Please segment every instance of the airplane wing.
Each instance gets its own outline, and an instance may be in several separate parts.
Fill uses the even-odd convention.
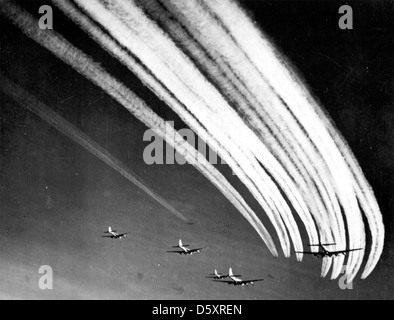
[[[294,252],[297,253],[307,254],[314,255],[318,255],[322,256],[326,255],[322,252]]]
[[[346,250],[334,251],[330,251],[331,254],[344,254],[350,252],[364,250],[361,248],[357,248],[359,249],[350,249]]]
[[[196,252],[201,251],[207,248],[208,247],[203,247],[205,248],[199,248],[190,250],[189,253],[193,253]]]
[[[239,283],[244,284],[251,284],[255,282],[260,282],[265,280],[263,279],[256,279],[252,280],[245,280]]]
[[[123,237],[131,232],[127,232],[127,233],[118,234],[117,237]]]
[[[167,251],[167,253],[173,253],[186,254],[190,254],[195,253],[199,251],[201,251],[207,248],[198,248],[196,249],[190,250],[186,252],[182,251]]]
[[[206,276],[206,278],[215,279],[225,279],[231,277],[228,275],[220,275],[219,277],[214,275],[209,275],[211,276]],[[242,275],[234,275],[234,277],[242,277]]]
[[[237,283],[232,280],[213,280],[213,282],[220,283],[232,284],[236,284]]]
[[[113,238],[112,234],[111,236],[103,236],[101,237],[108,238]]]
[[[252,284],[252,283],[264,281],[264,279],[257,279],[253,280],[247,280],[236,282],[232,280],[213,280],[214,282],[221,283],[225,283],[231,285],[245,285]]]

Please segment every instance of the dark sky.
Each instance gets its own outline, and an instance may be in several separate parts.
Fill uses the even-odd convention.
[[[0,298],[115,298],[224,299],[333,298],[354,299],[361,298],[382,299],[393,298],[393,96],[393,4],[389,1],[342,2],[330,1],[248,1],[243,4],[269,37],[305,80],[311,91],[321,103],[349,144],[374,190],[383,214],[386,231],[386,246],[380,262],[368,280],[355,282],[353,291],[339,290],[337,282],[319,278],[320,262],[307,258],[299,265],[294,259],[273,258],[253,230],[219,192],[191,166],[149,166],[143,163],[142,153],[147,144],[142,137],[147,128],[103,92],[24,35],[4,19],[0,18],[0,71],[90,136],[147,181],[156,191],[181,211],[199,221],[195,226],[185,226],[117,173],[3,94],[0,94],[1,133],[0,140],[0,239],[3,244],[0,250]],[[89,54],[142,98],[159,114],[167,120],[174,120],[178,129],[186,127],[173,112],[158,99],[124,67],[108,55],[76,26],[55,9],[54,14],[54,29],[67,37],[69,41]],[[245,276],[266,278],[265,284],[239,290],[212,284],[203,277],[217,268],[224,272],[231,266]],[[208,252],[195,257],[169,257],[164,251],[176,244],[179,236],[196,245],[210,245]],[[49,293],[37,289],[38,267],[44,264],[53,266],[55,273],[55,289]],[[338,8],[344,4],[351,4],[354,14],[354,30],[341,30],[338,26]],[[99,236],[109,225],[131,232],[131,237],[118,242],[109,242]],[[42,1],[18,2],[36,17]],[[254,209],[258,207],[249,194],[238,186]],[[51,209],[46,206],[48,197],[54,201]],[[221,170],[227,175],[231,172],[222,165]]]

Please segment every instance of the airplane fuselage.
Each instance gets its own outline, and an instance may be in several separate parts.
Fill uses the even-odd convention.
[[[180,250],[181,248],[185,254],[189,253],[190,250],[187,248],[183,246],[180,246]]]
[[[180,254],[192,255],[196,253],[196,254],[200,253],[200,250],[191,250],[183,246],[179,246],[180,249],[184,251],[179,253],[182,253]]]
[[[325,256],[331,257],[333,256],[337,256],[341,254],[345,255],[345,252],[331,252],[324,248],[322,244],[321,247],[321,248]]]
[[[230,276],[230,278],[233,282],[232,284],[235,286],[248,286],[249,284],[253,285],[255,283],[251,282],[245,282],[241,279],[233,276]]]
[[[182,240],[179,240],[179,245],[172,248],[178,248],[181,250],[179,251],[168,251],[166,252],[172,253],[176,253],[186,255],[192,255],[196,253],[197,254],[201,252],[204,248],[192,249],[186,248],[190,246],[188,245],[184,245],[182,242]]]
[[[111,233],[113,239],[120,239],[127,236],[126,234],[122,235],[120,235],[115,232],[110,232],[110,235]]]
[[[115,231],[117,230],[112,230],[112,228],[110,227],[107,229],[109,230],[104,233],[109,235],[107,236],[102,236],[104,237],[114,239],[121,239],[127,237],[128,232],[126,233],[122,233],[120,234]]]
[[[345,257],[348,252],[346,251],[344,251],[332,252],[326,249],[325,249],[323,245],[319,245],[319,246],[321,250],[320,252],[313,253],[314,257],[318,258],[323,257],[329,257],[338,256],[342,254],[343,254]],[[348,251],[350,252],[351,251],[353,250]]]

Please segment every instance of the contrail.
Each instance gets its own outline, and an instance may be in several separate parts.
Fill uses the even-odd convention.
[[[174,137],[166,141],[172,146],[181,154],[214,184],[229,200],[240,212],[255,229],[274,256],[278,255],[274,242],[266,229],[257,216],[240,195],[228,182],[218,170],[206,161],[202,162],[194,160],[204,157],[197,150],[186,142],[172,127],[156,114],[140,99],[132,92],[110,75],[97,64],[92,61],[88,56],[74,47],[63,38],[55,32],[46,32],[39,29],[36,21],[27,13],[9,2],[5,2],[0,8],[2,14],[8,19],[20,28],[23,32],[41,45],[49,50],[64,62],[70,65],[76,70],[104,90],[147,126],[154,129],[157,134],[163,138]]]
[[[131,182],[145,192],[164,207],[170,212],[183,221],[187,223],[192,223],[186,217],[161,197],[154,192],[145,182],[122,163],[88,136],[42,103],[20,87],[2,75],[0,73],[0,89],[21,105],[35,114],[62,133],[81,146],[86,150],[104,162]]]
[[[188,10],[183,19],[179,19],[179,15],[173,15],[183,22],[192,24],[191,33],[195,30],[194,35],[199,32],[209,36],[211,46],[219,45],[217,53],[224,57],[221,49],[230,43],[225,37],[215,37],[216,20],[220,18],[228,28],[231,37],[239,40],[236,44],[240,52],[244,51],[248,59],[238,61],[237,75],[243,70],[253,71],[254,66],[257,77],[252,77],[249,71],[247,77],[241,78],[245,82],[247,78],[255,80],[260,78],[259,87],[251,91],[257,95],[259,91],[265,93],[270,92],[271,102],[264,106],[271,112],[275,112],[278,118],[275,123],[284,123],[284,127],[288,129],[289,133],[286,137],[289,144],[296,145],[299,141],[302,152],[298,152],[299,155],[306,154],[315,169],[311,174],[312,183],[318,186],[318,192],[325,201],[324,206],[319,206],[320,210],[324,208],[325,212],[313,212],[316,221],[320,221],[319,228],[326,241],[332,234],[340,249],[345,246],[346,236],[344,223],[341,212],[340,206],[344,208],[349,237],[349,247],[365,247],[365,234],[360,212],[350,178],[350,172],[348,167],[344,162],[331,136],[321,124],[327,122],[325,118],[321,118],[313,108],[308,114],[296,103],[291,100],[298,102],[297,97],[286,93],[286,86],[281,86],[281,91],[271,83],[277,83],[280,87],[282,78],[286,79],[286,75],[278,80],[275,69],[270,73],[261,69],[266,64],[270,67],[272,58],[270,51],[263,47],[258,48],[264,50],[266,55],[268,50],[267,62],[261,63],[265,59],[259,59],[260,64],[255,63],[259,54],[253,51],[254,47],[245,42],[249,39],[246,33],[236,38],[236,31],[249,29],[236,27],[238,18],[243,23],[241,11],[236,9],[231,10],[230,5],[221,3],[220,10],[213,11],[216,15],[216,19],[200,18],[202,10],[196,10],[192,6],[197,6],[199,2],[191,1],[185,2],[171,1],[164,3],[169,3],[179,11]],[[106,8],[109,16],[116,16],[120,21],[119,27],[115,28],[104,22],[104,26],[111,35],[137,55],[149,69],[166,83],[165,79],[161,73],[166,69],[167,75],[173,73],[174,77],[166,81],[177,82],[177,77],[182,78],[179,72],[175,74],[175,70],[186,70],[184,78],[193,79],[193,84],[198,82],[197,72],[191,68],[193,64],[184,57],[180,56],[173,44],[167,41],[158,28],[149,23],[149,19],[141,14],[138,9],[130,3],[122,1],[101,1],[100,3],[85,5],[85,9],[98,23],[106,13],[102,6]],[[196,101],[188,102],[189,97],[182,96],[188,90],[197,95],[197,91],[203,91],[206,96],[210,92],[209,87],[205,85],[204,90],[194,89],[191,84],[184,88],[180,89],[169,84],[170,90],[189,107],[189,112],[195,114],[200,119],[204,119],[204,113],[191,107]],[[159,57],[151,56],[143,61],[143,55],[139,49],[129,45],[130,40],[123,39],[120,30],[127,33],[126,25],[129,29],[128,35],[134,40],[139,39],[138,47],[146,45],[144,53],[149,52],[149,46],[161,53]],[[359,268],[364,252],[354,252],[349,255],[347,274],[351,280]],[[333,279],[338,276],[343,262],[343,257],[334,261]],[[220,104],[212,94],[209,99],[214,106],[219,108]],[[270,169],[270,173],[275,173],[273,163],[265,163],[265,167]],[[247,178],[251,179],[251,170],[244,177],[238,176],[247,185]],[[259,195],[252,185],[248,185],[250,191],[259,199]],[[274,188],[267,188],[271,193],[270,198],[276,201]],[[263,181],[257,180],[256,176],[253,180],[256,185],[265,185]],[[327,273],[330,263],[326,262],[322,274]],[[200,32],[204,26],[211,26],[208,32]],[[290,228],[289,232],[294,242],[294,229]],[[218,2],[207,2],[207,6],[218,5]],[[210,126],[208,131],[217,133],[214,126]],[[190,22],[193,18],[202,20],[201,23]],[[219,111],[221,115],[227,114],[225,107]],[[291,227],[291,220],[287,219],[286,224],[287,228]],[[186,123],[191,124],[191,119],[184,117]],[[236,65],[237,61],[229,60],[229,64]],[[253,141],[253,136],[245,133],[249,139]],[[205,118],[204,124],[209,125],[209,119]],[[243,170],[248,166],[242,161]],[[226,131],[230,128],[226,127],[218,130]],[[201,103],[205,100],[204,97],[199,97]],[[281,175],[279,174],[274,177],[279,180]],[[373,216],[380,217],[380,211]],[[243,149],[245,156],[249,150]],[[275,206],[280,205],[280,201],[275,202]],[[279,59],[274,56],[277,65]],[[302,101],[310,105],[311,101]],[[277,208],[283,211],[283,205]],[[277,214],[276,208],[270,208]],[[234,17],[230,22],[227,17]],[[280,185],[285,191],[285,184]],[[328,214],[328,221],[323,219]],[[282,232],[281,236],[286,240],[285,236]],[[138,25],[137,21],[145,22]],[[184,84],[180,78],[180,85]],[[294,85],[289,83],[293,90]],[[341,177],[339,182],[336,176]],[[266,89],[262,90],[264,83]],[[234,15],[229,15],[230,10]],[[287,69],[282,67],[277,70]],[[228,164],[233,164],[225,159]],[[285,219],[289,217],[281,215]],[[232,118],[229,113],[228,119]],[[162,56],[164,61],[160,62]]]
[[[236,2],[231,0],[203,0],[199,1],[155,0],[75,0],[75,4],[69,1],[53,0],[56,5],[108,52],[132,72],[161,99],[227,163],[265,211],[277,233],[284,255],[290,257],[292,245],[296,251],[302,251],[303,243],[295,215],[296,213],[305,227],[309,242],[336,242],[335,250],[367,247],[363,213],[367,219],[372,238],[372,246],[362,277],[366,277],[373,271],[382,253],[384,241],[384,227],[381,214],[373,192],[349,147],[328,116],[324,112],[286,61]],[[42,34],[28,17],[13,5],[6,5],[2,12],[27,34],[104,90],[150,128],[164,138],[168,132],[174,133],[175,138],[172,145],[186,154],[185,158],[210,180],[234,205],[255,229],[273,254],[277,255],[275,246],[265,227],[239,194],[217,170],[206,162],[194,161],[202,156],[126,87],[54,32]],[[365,251],[350,252],[346,260],[348,281],[352,281],[361,267]],[[345,262],[344,257],[324,258],[321,275],[326,276],[333,264],[332,279],[338,277]],[[297,259],[302,260],[302,254],[297,254]]]
[[[347,222],[349,241],[350,247],[360,246],[365,248],[365,233],[360,210],[358,203],[360,203],[369,223],[370,230],[373,236],[373,244],[368,262],[362,277],[370,273],[378,261],[383,249],[384,235],[384,229],[381,214],[372,191],[348,146],[335,128],[333,124],[310,95],[302,83],[286,64],[260,31],[255,27],[235,2],[229,1],[215,1],[204,1],[218,15],[229,31],[259,70],[265,77],[276,92],[286,103],[290,107],[293,114],[301,124],[327,164],[339,199],[343,207]],[[358,251],[350,254],[348,259],[347,272],[349,279],[353,279],[362,262],[364,251]]]
[[[173,25],[171,34],[177,41],[182,41],[190,46],[190,37],[182,37],[183,29],[187,29],[193,37],[222,69],[234,84],[228,95],[234,96],[233,92],[247,84],[247,88],[242,90],[244,97],[248,96],[250,108],[240,108],[243,102],[237,101],[236,106],[241,109],[241,114],[247,115],[245,121],[260,134],[261,141],[268,145],[286,170],[292,177],[298,188],[304,191],[304,197],[308,198],[310,208],[325,238],[329,238],[329,232],[324,229],[332,220],[338,219],[338,228],[333,228],[338,245],[345,241],[345,231],[341,215],[335,215],[335,212],[340,212],[334,193],[328,184],[324,185],[321,181],[320,175],[317,173],[310,177],[307,171],[314,172],[319,155],[314,155],[314,162],[310,159],[313,149],[306,152],[298,146],[301,141],[309,141],[308,137],[304,138],[299,134],[295,137],[290,137],[288,142],[282,132],[294,134],[300,131],[296,122],[291,118],[282,119],[277,116],[271,120],[272,115],[277,115],[279,109],[283,107],[283,103],[275,96],[267,85],[267,80],[261,78],[245,55],[242,60],[242,66],[233,70],[229,66],[240,65],[241,56],[239,47],[232,38],[214,19],[212,23],[205,23],[211,18],[211,13],[204,10],[200,2],[190,1],[180,4],[176,2],[163,1],[163,5],[177,17],[182,16],[182,27],[175,30]],[[152,15],[157,14],[162,25],[172,23],[170,19],[163,21],[164,10],[152,5],[158,2],[140,2],[150,5],[149,11]],[[313,230],[314,226],[308,216],[300,215],[307,229]],[[276,112],[264,112],[264,108],[252,107],[256,105],[271,106]],[[294,189],[286,194],[291,200],[297,193]],[[325,207],[333,218],[328,221],[324,221],[326,214]],[[189,50],[188,54],[195,56],[196,50]],[[316,234],[313,238],[310,234],[310,242],[316,242]],[[227,83],[223,83],[223,90],[226,90]],[[281,184],[282,188],[287,189],[287,184]],[[255,87],[254,94],[249,92]],[[224,63],[224,58],[228,60],[228,64]],[[304,174],[300,178],[299,170]],[[293,123],[291,130],[287,128]],[[283,123],[284,128],[277,124]],[[275,179],[281,179],[279,174]],[[324,204],[319,201],[322,197]],[[258,152],[255,157],[260,157]],[[321,216],[316,216],[318,211]],[[200,63],[204,66],[208,63]],[[291,203],[297,204],[296,200]],[[214,82],[219,83],[220,79]],[[315,191],[317,185],[319,189]],[[308,183],[304,183],[305,179]]]
[[[165,82],[167,86],[182,103],[183,108],[175,110],[188,125],[198,134],[205,131],[209,134],[207,142],[232,168],[239,178],[251,191],[267,213],[278,233],[285,255],[290,256],[290,244],[288,237],[287,228],[297,251],[302,251],[302,241],[293,216],[275,184],[250,151],[250,144],[260,149],[264,148],[260,143],[258,139],[227,104],[213,87],[194,67],[184,55],[180,54],[164,35],[158,33],[141,14],[140,10],[126,11],[127,17],[123,17],[125,24],[117,21],[112,12],[125,13],[118,9],[113,8],[114,2],[108,3],[112,10],[106,10],[105,6],[100,3],[80,1],[79,4],[96,19],[100,18],[112,23],[106,25],[110,33],[127,48],[138,56],[145,66],[151,70],[161,82]],[[213,121],[220,114],[225,120],[228,116],[231,121]],[[272,159],[272,154],[262,150],[267,158]],[[123,2],[119,5],[130,6],[130,2]],[[135,30],[126,28],[129,23]],[[141,21],[146,21],[147,25],[141,24]],[[204,123],[205,130],[199,123]],[[230,134],[236,130],[237,134]],[[209,104],[207,99],[212,100]],[[154,51],[151,46],[155,46]],[[204,97],[200,94],[204,92]]]
[[[266,124],[271,117],[269,113],[265,113],[259,117],[265,120],[256,123],[253,111],[253,105],[258,105],[257,99],[246,88],[244,84],[224,62],[215,55],[215,46],[207,44],[204,48],[202,38],[203,34],[209,34],[208,40],[212,40],[213,34],[217,33],[218,26],[209,30],[193,29],[188,30],[188,24],[201,25],[198,21],[192,19],[201,19],[201,15],[192,14],[193,10],[185,15],[186,19],[184,24],[174,20],[169,12],[165,10],[164,5],[169,6],[169,2],[165,1],[162,6],[156,1],[138,1],[139,5],[143,6],[158,23],[176,41],[177,45],[182,44],[185,50],[202,69],[218,84],[229,100],[235,103],[251,126],[255,128],[261,138],[277,157],[283,166],[293,178],[294,183],[304,192],[303,196],[313,195],[309,204],[311,211],[324,212],[325,206],[329,209],[333,206],[338,205],[332,191],[329,199],[324,188],[317,191],[315,183],[321,186],[319,176],[314,176],[314,183],[307,174],[306,168],[313,170],[314,164],[302,154],[293,151],[298,142],[296,139],[291,144],[283,139],[282,131],[276,126],[273,119],[268,126]],[[310,242],[316,243],[318,239],[314,224],[311,219],[303,201],[293,197],[293,204],[303,206],[301,210],[299,206],[295,209],[304,211],[301,217],[307,229]],[[216,50],[223,56],[223,46],[222,40],[230,37],[225,33],[215,37],[220,40],[214,42],[220,47]],[[290,197],[297,195],[296,188],[286,194]],[[198,3],[190,1],[184,5],[193,5]],[[249,78],[255,79],[251,74],[245,71]],[[230,48],[230,54],[235,53]],[[300,154],[303,160],[298,160]],[[324,204],[320,200],[323,196]],[[287,151],[281,149],[287,147]],[[321,227],[325,223],[319,223]],[[200,41],[198,44],[194,39]],[[300,170],[304,176],[300,175]]]
[[[189,117],[189,121],[193,121],[195,123],[189,126],[192,128],[201,136],[206,139],[209,145],[215,150],[222,150],[219,153],[221,157],[230,162],[234,163],[233,158],[229,155],[238,153],[243,157],[245,156],[238,151],[239,149],[233,144],[228,143],[227,146],[232,148],[232,150],[224,150],[222,146],[222,142],[219,143],[218,140],[230,140],[226,137],[218,139],[217,137],[223,133],[217,131],[216,136],[213,136],[211,132],[208,132],[199,125],[201,118],[196,119],[191,117],[189,112],[180,107],[180,109],[176,111],[185,117]],[[274,221],[274,224],[277,228],[282,245],[286,249],[285,254],[290,255],[290,245],[288,241],[287,232],[279,213],[272,202],[270,204],[266,204],[263,194],[259,194],[263,209],[272,213],[272,210],[276,210],[278,214],[271,216]],[[122,25],[118,23],[110,13],[104,10],[102,6],[95,8],[100,11],[101,19],[108,21],[112,21],[112,23],[114,30],[120,37],[124,37],[124,39],[129,39],[133,36],[128,34],[128,29],[122,29]],[[237,174],[239,176],[245,176],[243,173],[243,168],[239,165],[235,164],[233,169]],[[136,39],[132,42],[134,47],[138,47],[142,50],[147,47]],[[150,58],[150,62],[155,61],[155,59],[150,51],[144,51],[144,59]],[[197,104],[201,103],[192,96],[188,95],[186,99],[190,98]],[[91,4],[90,2],[85,2],[80,4],[86,6],[89,8]],[[251,187],[257,190],[256,186],[253,186],[253,182],[246,181]],[[255,166],[261,170],[256,162]],[[165,75],[169,70],[164,70]],[[249,160],[242,160],[246,163]],[[176,79],[174,79],[174,83],[177,83]],[[211,141],[214,137],[216,141]],[[223,154],[227,152],[227,156]],[[216,147],[215,143],[218,144]]]

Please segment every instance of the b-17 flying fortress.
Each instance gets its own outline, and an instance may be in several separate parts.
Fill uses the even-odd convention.
[[[120,234],[115,231],[117,230],[112,230],[111,226],[110,228],[109,226],[108,231],[104,232],[105,234],[109,234],[101,237],[115,239],[121,239],[127,237],[127,234],[129,234],[129,232],[125,233],[120,233]]]
[[[225,279],[230,277],[230,274],[225,275],[219,274],[217,270],[215,268],[215,270],[214,274],[211,274],[205,278],[209,278],[217,280]],[[234,275],[237,277],[243,276],[241,275]]]
[[[234,275],[233,272],[232,268],[230,268],[228,278],[230,278],[230,280],[213,280],[214,282],[221,283],[226,283],[230,285],[239,286],[243,286],[254,285],[255,282],[260,282],[265,280],[263,279],[245,280],[243,280]]]
[[[312,255],[316,258],[330,257],[342,255],[346,256],[346,254],[350,252],[363,250],[362,248],[334,251],[330,251],[325,248],[325,246],[329,246],[336,245],[335,243],[328,244],[324,244],[320,243],[318,244],[311,244],[308,246],[313,247],[318,247],[322,250],[321,251],[315,252],[297,252],[296,250],[296,253],[300,253]]]
[[[173,248],[178,248],[181,250],[175,251],[166,251],[169,253],[175,253],[187,255],[192,255],[196,253],[198,254],[199,253],[203,250],[207,248],[206,247],[193,249],[188,249],[189,245],[183,245],[182,240],[179,240],[179,242],[178,246],[174,246]]]
[[[241,279],[242,275],[234,275],[232,268],[229,268],[229,274],[221,274],[215,269],[213,273],[205,278],[213,279],[213,282],[218,283],[222,283],[235,286],[244,286],[253,285],[257,282],[261,282],[265,279],[255,279],[245,280]],[[319,244],[310,244],[309,247],[319,247],[321,251],[311,252],[313,251],[300,252],[296,251],[296,253],[300,253],[313,255],[317,258],[330,257],[335,257],[341,255],[345,255],[350,252],[355,251],[363,250],[362,248],[342,250],[332,251],[327,250],[324,246],[328,246],[337,245],[334,243],[328,243],[322,244],[320,241]],[[182,255],[191,255],[200,253],[208,247],[203,247],[191,249],[189,244],[184,244],[180,238],[178,245],[172,247],[180,250],[171,250],[166,253],[176,253]],[[102,237],[114,239],[121,239],[126,237],[129,232],[123,233],[118,233],[109,226],[108,231],[104,232],[106,235],[102,236]]]
[[[252,285],[256,282],[263,281],[265,279],[245,280],[240,279],[241,275],[234,275],[231,267],[226,275],[218,273],[216,268],[214,274],[210,274],[207,278],[211,278],[216,282],[226,283],[230,285],[239,286],[246,286],[250,284]],[[207,249],[207,247],[196,248],[194,249],[190,249],[188,244],[184,244],[180,238],[178,245],[172,247],[180,250],[167,251],[167,253],[177,253],[183,255],[188,255],[199,254],[203,250]],[[109,226],[108,231],[104,232],[106,235],[102,236],[102,237],[114,239],[119,239],[126,238],[129,232],[125,233],[118,233]],[[231,279],[229,280],[223,280],[225,279]]]

